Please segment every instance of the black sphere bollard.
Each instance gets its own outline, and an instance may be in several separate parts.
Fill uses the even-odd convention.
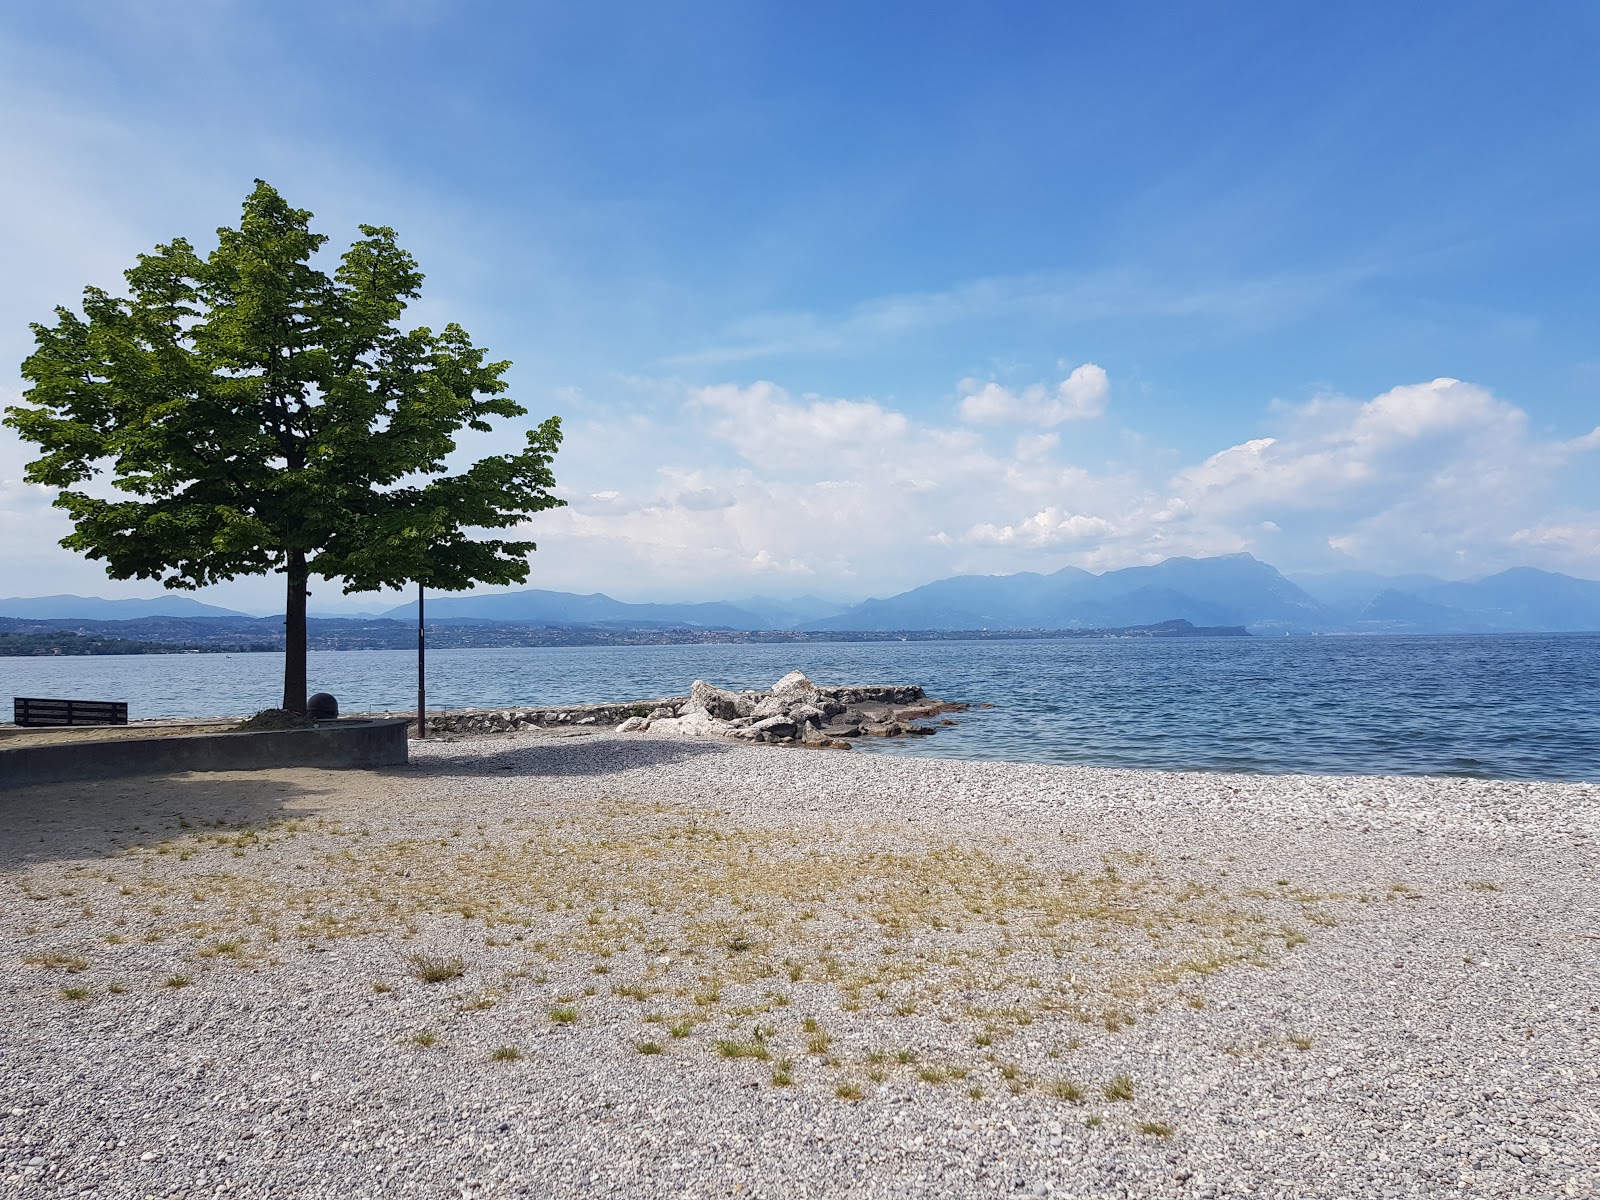
[[[314,720],[329,720],[336,719],[339,714],[338,702],[333,695],[323,692],[319,692],[309,697],[307,703],[307,712],[309,717]]]

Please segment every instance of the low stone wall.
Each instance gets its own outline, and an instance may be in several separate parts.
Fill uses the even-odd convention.
[[[367,768],[406,764],[408,760],[407,723],[400,719],[330,721],[312,728],[258,732],[223,732],[182,736],[80,741],[30,746],[20,745],[0,750],[0,789],[63,781],[191,771],[255,770],[282,767]]]
[[[645,700],[569,706],[549,706],[454,710],[428,713],[428,734],[473,734],[507,732],[532,727],[547,728],[584,727],[613,728],[632,717],[645,715],[663,708],[677,709],[688,702],[687,696]]]
[[[845,748],[844,739],[861,736],[896,737],[933,733],[935,728],[916,721],[966,707],[928,701],[923,688],[915,685],[850,685],[817,687],[796,672],[770,689],[728,692],[696,680],[690,695],[588,705],[520,707],[445,711],[428,716],[428,735],[475,735],[511,732],[530,728],[613,729],[738,737],[765,742],[807,742]],[[791,719],[798,705],[806,715]]]

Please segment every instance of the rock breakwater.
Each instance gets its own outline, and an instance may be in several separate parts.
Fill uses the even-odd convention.
[[[723,737],[761,743],[799,745],[813,748],[848,749],[853,738],[925,736],[938,732],[932,718],[966,709],[968,705],[930,699],[919,685],[864,685],[818,686],[797,670],[783,677],[771,689],[733,691],[696,679],[687,695],[617,703],[456,711],[429,716],[430,733],[447,734],[500,733],[532,728],[584,730],[617,728],[621,733],[646,732],[692,737]]]

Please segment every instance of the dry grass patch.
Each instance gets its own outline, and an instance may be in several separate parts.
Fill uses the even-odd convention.
[[[303,818],[250,828],[168,828],[169,840],[131,849],[116,876],[76,883],[84,909],[125,914],[127,943],[174,942],[196,956],[262,960],[347,937],[385,937],[398,943],[456,928],[506,980],[474,1001],[440,995],[440,1004],[531,1003],[558,1025],[578,1021],[577,994],[586,995],[584,1018],[649,1056],[665,1041],[639,1040],[637,1002],[660,1006],[646,1019],[709,1056],[774,1060],[773,1083],[793,1083],[793,1062],[806,1054],[832,1068],[866,1067],[947,1087],[967,1072],[939,1061],[956,1045],[997,1046],[1019,1033],[1054,1046],[1121,1034],[1168,1004],[1204,1004],[1196,990],[1208,976],[1245,965],[1267,965],[1334,921],[1338,898],[1270,879],[1265,886],[1178,873],[1144,853],[1085,854],[1065,835],[1022,848],[1000,838],[940,839],[892,825],[842,823],[805,830],[735,821],[712,809],[619,805],[572,815],[535,811],[495,826],[411,827],[398,837],[354,823]],[[418,952],[406,958],[411,976],[429,985],[461,978],[469,968],[463,958]],[[1064,1094],[1027,1055],[1029,1072],[1011,1063],[1000,1074],[1007,1088]],[[67,950],[29,956],[34,965],[73,972],[87,965]],[[868,1046],[901,1046],[894,1063],[872,1059]],[[536,991],[553,978],[565,996]]]

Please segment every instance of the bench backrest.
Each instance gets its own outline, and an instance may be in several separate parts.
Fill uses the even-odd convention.
[[[128,704],[124,702],[14,697],[14,722],[19,726],[127,725],[128,721]]]

